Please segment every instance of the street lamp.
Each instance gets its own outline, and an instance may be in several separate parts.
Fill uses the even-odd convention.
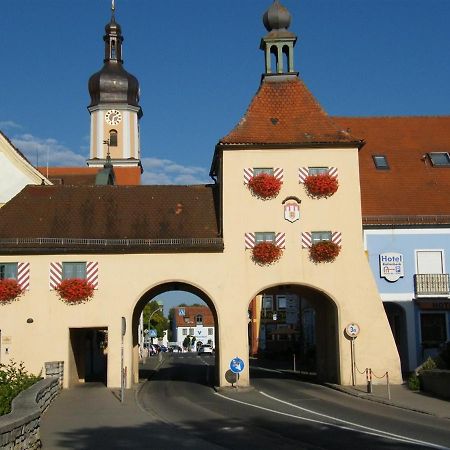
[[[150,334],[151,319],[156,312],[164,310],[163,309],[163,304],[161,301],[157,301],[158,306],[150,315],[148,321],[148,334]],[[153,337],[151,337],[151,343],[153,343]]]

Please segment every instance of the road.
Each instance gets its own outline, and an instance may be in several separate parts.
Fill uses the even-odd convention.
[[[183,436],[192,441],[192,448],[224,449],[343,449],[347,448],[390,449],[450,448],[450,421],[355,398],[322,386],[303,382],[278,372],[256,368],[251,370],[252,388],[243,392],[213,390],[214,356],[191,353],[166,354],[164,362],[157,374],[144,384],[137,397],[141,407],[172,428],[177,437]]]

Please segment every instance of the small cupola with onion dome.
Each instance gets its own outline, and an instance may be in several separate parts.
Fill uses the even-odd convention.
[[[287,76],[292,75],[297,76],[298,74],[294,69],[294,47],[297,40],[297,36],[288,30],[291,22],[291,15],[287,8],[282,5],[279,0],[274,0],[274,2],[263,15],[263,23],[269,33],[262,38],[260,47],[265,53],[265,76]]]
[[[122,53],[123,38],[121,27],[115,20],[115,7],[113,1],[112,8],[111,20],[105,27],[105,34],[103,38],[105,43],[105,51],[104,64],[101,70],[91,76],[88,85],[91,101],[89,108],[97,106],[101,104],[128,104],[139,108],[139,116],[143,115],[139,105],[139,83],[136,77],[126,71],[123,66]]]

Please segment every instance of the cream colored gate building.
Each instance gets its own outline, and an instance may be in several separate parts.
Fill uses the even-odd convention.
[[[138,380],[138,319],[144,305],[157,294],[170,290],[186,290],[198,295],[211,307],[215,318],[217,384],[226,385],[225,374],[232,358],[239,356],[246,364],[240,378],[240,385],[249,385],[248,310],[250,302],[260,294],[275,292],[296,293],[313,305],[316,312],[318,378],[343,384],[352,383],[351,344],[345,330],[348,324],[356,323],[361,331],[355,341],[356,363],[359,368],[371,367],[376,373],[389,372],[391,382],[402,382],[396,346],[363,249],[358,154],[363,143],[335,125],[313,97],[294,70],[293,53],[296,36],[289,31],[290,14],[276,1],[265,15],[264,22],[269,31],[260,44],[266,55],[265,72],[261,84],[246,113],[237,126],[217,144],[210,170],[215,184],[203,186],[29,186],[0,210],[0,264],[14,271],[25,290],[24,296],[0,306],[1,362],[24,361],[29,371],[38,372],[47,361],[65,361],[64,387],[85,380],[86,365],[106,365],[106,382],[109,387],[120,387],[121,349],[121,321],[125,317],[124,353],[128,387]],[[58,297],[55,288],[75,266],[96,286],[93,298],[80,304],[69,304]],[[306,176],[320,172],[337,178],[339,187],[330,197],[315,197],[308,193],[305,184]],[[249,187],[250,180],[261,172],[271,175],[282,184],[276,197],[264,200],[253,194]],[[330,239],[341,247],[340,254],[331,262],[314,262],[309,253],[317,237]],[[253,250],[262,236],[283,251],[280,259],[272,264],[259,265],[252,258]],[[107,334],[107,346],[102,340]],[[272,66],[271,54],[276,55]]]

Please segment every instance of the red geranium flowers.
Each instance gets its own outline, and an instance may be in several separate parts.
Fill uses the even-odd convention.
[[[282,254],[282,249],[277,246],[271,242],[261,242],[256,244],[253,249],[252,258],[254,262],[260,265],[269,265],[277,261],[281,258]]]
[[[305,179],[304,184],[306,188],[309,195],[313,197],[320,198],[326,198],[331,196],[338,190],[339,184],[336,176],[333,176],[328,173],[321,173],[314,175],[310,175]]]
[[[0,282],[0,303],[8,303],[14,300],[23,294],[24,290],[15,279],[2,279]]]
[[[77,278],[73,278],[71,279],[67,279],[62,281],[55,289],[62,300],[72,304],[82,303],[92,298],[94,293],[94,285],[85,279]]]
[[[330,262],[334,261],[337,256],[339,255],[341,248],[339,245],[331,241],[321,241],[314,244],[310,247],[310,256],[311,260],[317,263],[324,262]]]
[[[265,173],[260,173],[249,180],[248,184],[248,188],[251,190],[252,194],[264,200],[275,198],[278,194],[281,188],[282,182],[273,175]]]

